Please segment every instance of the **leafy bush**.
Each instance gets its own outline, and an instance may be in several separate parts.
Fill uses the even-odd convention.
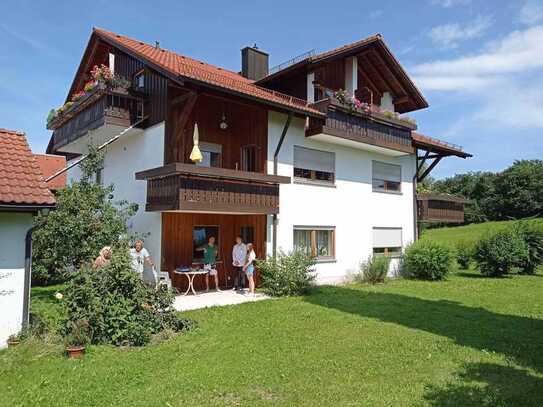
[[[315,259],[303,252],[299,251],[295,251],[288,254],[280,251],[276,258],[269,257],[265,260],[257,262],[262,278],[262,287],[265,292],[272,296],[278,296],[299,295],[305,293],[312,285],[316,277],[313,272],[313,268],[315,264]]]
[[[462,269],[468,269],[472,259],[474,250],[473,245],[465,241],[460,241],[456,246],[456,259],[458,263]]]
[[[442,280],[453,269],[453,255],[451,250],[446,246],[436,242],[423,240],[418,240],[407,248],[403,257],[404,274],[409,277],[413,278],[429,280]]]
[[[482,274],[489,276],[501,276],[509,273],[516,267],[522,267],[526,262],[528,258],[528,249],[526,244],[519,233],[511,227],[507,229],[499,230],[491,233],[484,237],[477,243],[474,257]]]
[[[137,205],[129,204],[125,201],[113,202],[113,186],[103,186],[92,181],[92,176],[102,165],[102,157],[92,148],[90,158],[81,164],[83,175],[81,181],[75,182],[59,191],[57,197],[57,208],[46,215],[38,215],[35,223],[40,225],[33,234],[33,285],[44,285],[65,281],[70,272],[78,268],[84,263],[94,259],[102,247],[114,245],[118,241],[119,236],[127,233],[126,220],[137,212]]]
[[[114,249],[112,258],[109,264],[98,270],[86,265],[77,271],[66,288],[63,302],[67,308],[65,325],[65,334],[69,333],[73,322],[80,320],[88,320],[91,343],[102,343],[118,345],[143,345],[149,342],[152,335],[166,329],[171,329],[178,332],[192,328],[194,323],[188,319],[179,318],[171,306],[174,298],[172,293],[163,286],[156,290],[147,287],[136,273],[132,270],[127,245],[120,245]]]
[[[88,321],[84,320],[77,320],[70,323],[69,331],[65,338],[65,342],[66,346],[71,347],[76,347],[85,346],[89,341],[89,325]]]
[[[543,265],[543,229],[533,224],[523,221],[518,224],[517,228],[517,232],[525,243],[527,248],[527,254],[526,258],[521,266],[522,268],[522,272],[526,274],[534,274],[538,266]]]
[[[370,256],[367,261],[361,263],[360,267],[360,271],[356,279],[362,282],[373,284],[378,283],[382,283],[385,281],[389,268],[390,262],[390,258],[383,256]]]

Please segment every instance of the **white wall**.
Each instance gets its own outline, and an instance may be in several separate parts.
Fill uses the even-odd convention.
[[[20,332],[22,323],[22,316],[24,285],[24,269],[25,237],[27,232],[32,225],[32,214],[28,213],[4,212],[0,214],[0,348],[5,347],[9,336]]]
[[[157,212],[145,212],[147,182],[134,180],[136,172],[162,166],[164,150],[164,124],[163,122],[147,129],[143,132],[139,131],[130,132],[123,136],[117,141],[106,147],[103,172],[103,185],[115,184],[114,200],[125,200],[131,203],[137,203],[139,207],[137,214],[129,220],[129,227],[131,231],[141,234],[149,234],[145,239],[145,246],[156,264],[160,265],[161,247],[161,214]],[[77,166],[68,172],[68,179],[79,179],[81,169]],[[147,269],[145,278],[150,279],[152,274]]]
[[[347,273],[355,271],[361,261],[365,260],[372,252],[373,227],[402,227],[404,246],[413,240],[414,233],[413,216],[413,187],[412,180],[415,169],[415,155],[393,157],[323,142],[314,141],[306,138],[304,130],[304,120],[296,118],[292,121],[279,155],[278,174],[293,177],[293,145],[300,145],[336,153],[336,188],[328,187],[296,184],[280,185],[280,207],[277,246],[286,251],[293,250],[293,225],[336,226],[336,262],[317,264],[318,281],[322,283],[342,281]],[[402,165],[402,194],[392,194],[372,192],[371,177],[372,160]],[[270,111],[268,129],[268,173],[273,173],[273,155],[286,119],[286,115]],[[268,220],[268,253],[271,254],[271,216]]]

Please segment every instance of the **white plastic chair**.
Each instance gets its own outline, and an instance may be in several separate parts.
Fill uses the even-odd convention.
[[[162,271],[161,271],[157,273],[153,267],[153,270],[156,276],[157,283],[157,287],[161,285],[165,285],[169,288],[167,289],[172,289],[172,282],[171,280],[168,272]]]

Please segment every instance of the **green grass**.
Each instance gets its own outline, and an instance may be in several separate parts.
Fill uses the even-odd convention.
[[[429,239],[441,242],[455,248],[460,241],[464,241],[468,243],[474,243],[486,234],[492,231],[505,228],[519,221],[497,221],[495,222],[489,222],[478,224],[473,224],[464,226],[429,229],[423,231],[421,238],[424,239]],[[527,222],[534,223],[543,229],[543,218],[539,218],[537,219],[527,220]]]
[[[444,282],[428,282],[399,280],[375,286],[320,287],[306,297],[281,299],[189,312],[201,324],[198,330],[146,348],[119,349],[93,345],[83,361],[67,360],[57,347],[36,342],[0,352],[0,406],[50,405],[59,406],[272,406],[383,406],[429,405],[434,406],[542,406],[543,400],[543,275],[490,279],[465,271]]]

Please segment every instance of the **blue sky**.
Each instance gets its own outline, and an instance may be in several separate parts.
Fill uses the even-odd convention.
[[[429,101],[430,108],[409,114],[418,120],[420,132],[461,145],[476,156],[468,160],[450,158],[443,161],[432,174],[438,178],[470,170],[501,170],[517,159],[543,158],[543,0],[486,0],[350,1],[332,2],[280,0],[270,1],[96,1],[89,2],[67,1],[44,2],[3,0],[0,26],[0,127],[25,130],[34,152],[43,152],[50,136],[44,125],[48,110],[63,103],[93,26],[100,27],[152,43],[158,39],[162,47],[233,70],[240,69],[240,48],[255,43],[270,54],[270,65],[275,65],[313,48],[322,51],[348,43],[379,32]]]

